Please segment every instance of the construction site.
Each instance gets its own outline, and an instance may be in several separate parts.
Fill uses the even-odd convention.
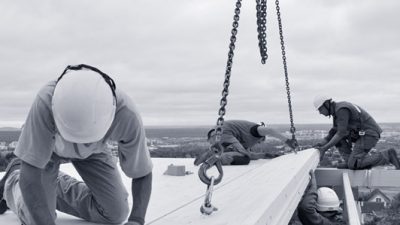
[[[102,1],[94,5],[89,1],[46,3],[37,8],[31,3],[0,3],[1,26],[5,32],[1,67],[6,75],[1,99],[6,105],[0,112],[0,127],[5,137],[0,143],[0,190],[0,225],[30,225],[40,221],[61,225],[94,225],[94,217],[100,221],[126,221],[120,225],[343,225],[400,225],[400,176],[398,116],[399,95],[398,42],[398,2],[377,3],[372,0],[351,2],[315,2],[311,0],[300,4],[293,0],[257,0],[251,3],[241,0],[225,0],[220,2],[180,1],[158,2],[155,7],[143,2],[112,4]],[[128,202],[131,212],[127,218],[112,215],[112,204]],[[193,127],[174,137],[174,129],[144,129],[147,125]],[[62,65],[67,64],[61,75],[52,72]],[[122,188],[130,190],[128,199],[122,199],[123,193]],[[302,123],[314,128],[307,130],[298,129]],[[82,200],[75,209],[73,197]],[[323,196],[323,191],[331,193],[327,201]],[[90,209],[81,209],[85,200]],[[40,83],[47,79],[52,80],[44,86]],[[57,190],[44,190],[51,185]],[[68,190],[73,185],[78,192]]]

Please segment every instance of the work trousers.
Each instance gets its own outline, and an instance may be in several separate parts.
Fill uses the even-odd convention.
[[[370,150],[375,146],[379,139],[380,138],[372,136],[366,135],[359,138],[354,142],[354,147],[352,142],[347,138],[342,139],[336,146],[338,149],[341,155],[347,164],[349,169],[357,170],[368,169],[375,166],[389,164],[389,158],[387,150],[379,152],[380,153],[369,154]]]
[[[102,153],[93,155],[86,159],[82,160],[73,160],[72,163],[84,182],[76,180],[76,179],[64,173],[59,171],[61,159],[53,154],[52,160],[47,164],[42,174],[42,182],[46,195],[47,202],[51,213],[56,218],[56,209],[62,212],[96,223],[117,224],[125,221],[129,213],[128,194],[123,185],[121,177],[115,163],[110,155]],[[5,184],[4,197],[10,209],[16,214],[23,224],[28,225],[40,225],[34,223],[27,208],[24,203],[19,185],[19,175],[20,171],[17,170],[11,173]]]

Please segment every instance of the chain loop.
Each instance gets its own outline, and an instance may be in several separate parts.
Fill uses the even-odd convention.
[[[292,139],[296,140],[295,135],[296,129],[294,125],[293,119],[293,115],[291,97],[289,82],[288,72],[285,48],[285,44],[283,34],[282,24],[281,15],[280,11],[279,0],[275,0],[277,15],[279,30],[280,40],[282,55],[285,78],[286,89],[287,97],[289,111],[290,123],[290,127],[291,125],[290,131],[292,135]]]

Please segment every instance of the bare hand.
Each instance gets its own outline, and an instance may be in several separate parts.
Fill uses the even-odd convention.
[[[320,162],[322,160],[324,156],[326,151],[327,151],[327,149],[321,146],[322,147],[316,147],[316,149],[318,149],[320,153]]]

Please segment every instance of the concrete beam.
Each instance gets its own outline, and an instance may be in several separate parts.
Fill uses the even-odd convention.
[[[317,181],[319,186],[338,186],[342,185],[342,174],[347,173],[349,177],[351,187],[359,186],[364,187],[400,187],[400,170],[386,170],[382,169],[362,170],[349,170],[345,169],[325,168],[318,168],[315,172]]]
[[[342,175],[343,188],[344,192],[344,202],[345,214],[347,218],[348,222],[348,225],[361,225],[360,214],[357,207],[352,190],[348,173],[344,172]]]
[[[319,154],[317,149],[310,149],[302,151],[297,154],[289,154],[267,161],[258,167],[251,170],[242,175],[238,174],[234,178],[229,181],[225,179],[219,185],[215,186],[212,198],[212,204],[216,206],[219,210],[208,216],[201,215],[199,209],[205,198],[188,198],[175,206],[177,207],[165,215],[148,222],[153,225],[161,224],[222,225],[234,225],[238,224],[245,225],[287,225],[299,202],[309,181],[309,171],[316,168],[319,161]],[[191,190],[177,190],[177,192],[189,191]]]

